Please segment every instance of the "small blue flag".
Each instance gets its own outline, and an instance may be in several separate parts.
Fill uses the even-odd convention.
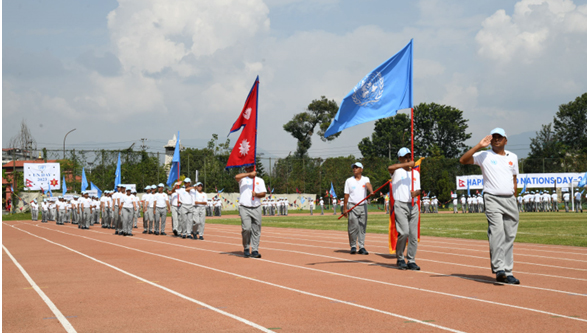
[[[581,180],[578,185],[578,187],[584,187],[587,183],[587,171]]]
[[[176,145],[172,161],[168,178],[167,183],[167,187],[172,187],[173,183],[177,181],[179,179],[180,173],[180,143],[179,145],[180,139],[180,132],[178,131],[177,139],[176,141]]]
[[[88,185],[87,179],[85,173],[85,168],[82,168],[82,174],[81,187],[81,191],[85,191],[87,189]]]
[[[528,183],[528,174],[527,174],[525,179],[524,181],[524,185],[523,189],[520,193],[520,194],[524,194],[526,192],[526,188]]]
[[[366,76],[351,90],[343,100],[337,114],[327,130],[324,136],[328,137],[350,127],[374,120],[395,116],[399,110],[413,107],[413,49],[411,40],[405,47]]]
[[[333,196],[331,197],[337,198],[333,185],[332,181],[331,183],[331,185],[330,194]]]
[[[117,191],[118,185],[121,184],[121,166],[120,151],[118,155],[117,167],[115,173],[114,190]]]
[[[65,175],[63,176],[62,185],[62,190],[64,196],[67,192],[67,188],[65,179]]]
[[[97,192],[98,197],[99,199],[102,195],[102,192],[97,186],[92,183],[94,182],[90,182],[91,186],[90,189],[92,190],[96,190]]]
[[[48,185],[48,193],[50,197],[53,197],[51,189],[51,186],[49,182]]]
[[[305,197],[302,196],[300,200],[303,205],[305,202]]]

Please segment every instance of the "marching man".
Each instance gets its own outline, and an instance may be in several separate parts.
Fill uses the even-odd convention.
[[[261,199],[265,197],[267,191],[264,180],[260,177],[256,177],[257,172],[255,171],[253,166],[247,166],[244,173],[236,174],[235,179],[239,184],[240,195],[239,206],[239,210],[241,218],[242,235],[242,239],[244,250],[244,257],[247,258],[251,257],[256,258],[261,258],[261,254],[258,251],[261,233],[261,224],[262,216]]]
[[[348,231],[350,247],[351,247],[350,254],[357,254],[356,246],[359,246],[358,254],[368,255],[365,245],[365,237],[367,221],[367,203],[362,200],[366,198],[367,192],[373,193],[372,186],[368,177],[362,176],[363,166],[361,162],[355,162],[352,166],[353,176],[349,178],[345,181],[344,194],[343,216],[348,217]],[[348,210],[353,207],[362,201],[364,202],[349,212]],[[321,199],[321,206],[323,201]]]
[[[398,234],[396,249],[397,263],[397,267],[402,270],[420,270],[420,267],[416,264],[415,260],[418,244],[418,229],[419,209],[417,205],[413,200],[421,194],[420,183],[420,176],[418,170],[413,170],[413,183],[412,181],[412,169],[416,163],[411,160],[411,153],[409,149],[404,147],[400,149],[398,153],[399,163],[389,166],[388,170],[392,178],[392,193],[395,201],[394,205],[396,229]],[[404,258],[404,253],[406,246],[408,242],[406,259],[408,259],[407,264]]]
[[[514,263],[513,252],[513,247],[517,232],[519,221],[519,215],[515,195],[517,188],[517,176],[519,172],[517,155],[504,149],[507,143],[507,136],[503,128],[495,128],[474,147],[465,153],[460,159],[460,164],[475,164],[480,166],[483,175],[486,216],[489,224],[488,234],[492,272],[496,274],[496,280],[503,283],[519,285],[520,281],[513,276],[513,267]],[[481,148],[487,148],[491,144],[491,150],[478,152]]]

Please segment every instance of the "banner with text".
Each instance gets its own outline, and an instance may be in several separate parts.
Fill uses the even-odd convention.
[[[517,179],[518,189],[523,188],[525,183],[527,183],[526,188],[552,188],[556,186],[557,188],[564,187],[571,187],[571,182],[577,183],[581,181],[584,176],[584,173],[535,173],[531,174],[518,174]],[[482,175],[471,175],[467,176],[457,176],[456,178],[457,190],[467,190],[467,185],[471,189],[483,189],[483,179]]]
[[[24,186],[30,190],[42,190],[46,191],[50,188],[52,191],[61,189],[60,164],[58,163],[23,163],[24,179]]]

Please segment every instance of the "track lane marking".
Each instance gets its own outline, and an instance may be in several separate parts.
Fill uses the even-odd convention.
[[[90,256],[66,246],[29,232],[14,226],[11,227],[52,244],[63,248],[87,258],[91,260],[111,268],[122,273],[170,293],[174,295],[214,311],[218,313],[236,320],[264,332],[271,333],[272,331],[262,326],[243,318],[221,310],[202,302],[158,284],[152,282],[112,265]],[[63,320],[66,320],[60,312],[58,313],[53,312],[59,317],[59,316],[63,317]],[[3,247],[7,253],[9,253],[5,247]],[[76,332],[74,330],[67,332]],[[38,292],[42,293],[39,288]]]
[[[18,262],[6,247],[2,244],[3,249],[10,258],[15,265],[20,271],[32,287],[38,294],[41,298],[54,314],[64,328],[68,333],[73,333],[77,332],[71,324],[61,312],[49,298],[38,286],[22,266]]]
[[[179,259],[122,245],[108,242],[85,236],[73,234],[58,230],[37,226],[37,227],[51,231],[62,233],[66,235],[88,239],[94,241],[119,247],[138,252],[176,261],[221,273],[264,284],[290,291],[331,301],[335,301],[344,304],[406,320],[410,320],[424,325],[451,332],[462,333],[463,331],[453,329],[394,313],[366,306],[345,301],[326,296],[305,291],[276,284],[270,282],[252,278],[243,275],[214,268]],[[12,227],[18,230],[53,244],[67,249],[73,252],[105,265],[128,275],[143,280],[148,283],[163,289],[167,288],[157,285],[123,270],[68,247],[45,238],[34,234],[16,227]],[[201,303],[205,306],[218,312],[222,311]],[[222,252],[203,249],[201,250],[216,253],[224,253]],[[170,243],[162,242],[165,245]],[[262,259],[251,259],[254,260],[264,260]],[[142,238],[135,238],[139,240]]]
[[[587,320],[570,316],[563,315],[541,310],[524,307],[505,303],[501,303],[472,297],[453,294],[426,289],[408,286],[370,279],[317,269],[269,260],[260,258],[255,260],[284,266],[312,271],[329,274],[352,279],[370,282],[412,290],[425,292],[444,296],[455,297],[494,305],[507,307],[559,317],[583,322],[587,323]],[[142,253],[161,257],[185,263],[207,269],[245,278],[249,280],[258,282],[301,293],[331,300],[336,300],[326,296],[311,293],[271,283],[266,281],[255,279],[238,274],[214,268],[159,254],[142,250],[89,237],[68,233],[58,230],[43,228],[52,231],[83,238],[128,249]],[[150,240],[138,237],[133,239],[142,241],[153,242],[196,250],[222,254],[227,252],[199,248],[165,242]],[[386,313],[401,318],[405,317],[376,309],[349,303],[351,305],[376,310],[377,312]],[[423,321],[417,320],[416,321],[422,324],[430,324]],[[441,329],[453,330],[444,327]],[[415,319],[408,318],[408,320],[415,320]],[[342,301],[346,304],[349,302]],[[103,233],[95,231],[98,233],[103,234]]]

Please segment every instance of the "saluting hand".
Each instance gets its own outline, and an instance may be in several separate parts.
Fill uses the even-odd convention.
[[[479,145],[483,148],[485,148],[489,146],[491,142],[492,138],[492,135],[488,135],[482,139],[479,143]]]

